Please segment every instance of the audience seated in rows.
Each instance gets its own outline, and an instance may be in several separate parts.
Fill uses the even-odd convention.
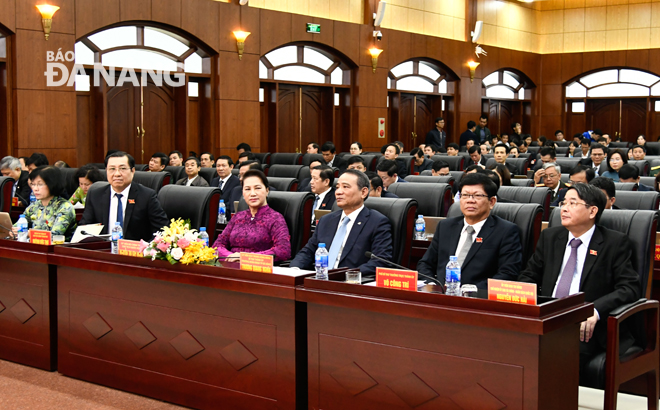
[[[397,163],[394,160],[386,159],[379,162],[377,166],[377,174],[382,180],[385,191],[391,184],[396,182],[405,183],[407,182],[398,174],[399,170]]]
[[[169,153],[169,166],[183,166],[183,155],[180,151],[174,150]]]
[[[591,182],[595,178],[595,174],[594,170],[583,165],[578,165],[570,171],[569,176],[570,184],[582,183],[587,184]],[[551,206],[558,206],[559,202],[563,201],[568,188],[568,187],[565,183],[566,187],[560,190],[556,198],[551,204]]]
[[[423,150],[419,148],[414,148],[410,151],[410,155],[414,157],[413,165],[413,169],[409,173],[410,175],[421,174],[423,171],[432,169],[433,161],[429,159],[425,158]]]
[[[149,162],[147,171],[152,172],[162,172],[169,163],[169,159],[165,154],[161,152],[157,152],[152,155]]]
[[[347,165],[346,161],[336,155],[336,149],[335,145],[331,142],[325,142],[321,147],[321,154],[322,154],[327,166],[337,168],[341,171],[340,172],[346,169]]]

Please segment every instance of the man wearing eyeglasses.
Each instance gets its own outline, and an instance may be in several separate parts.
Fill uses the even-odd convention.
[[[473,284],[482,289],[487,288],[487,278],[493,278],[507,280],[515,280],[521,268],[522,250],[519,228],[515,224],[490,214],[497,201],[496,197],[498,187],[489,177],[482,173],[466,174],[462,179],[459,200],[463,216],[445,219],[438,224],[432,242],[424,256],[416,266],[420,273],[436,277],[444,285],[445,277],[445,268],[451,256],[457,256],[461,267],[461,284]]]
[[[590,156],[589,158],[582,159],[580,163],[584,165],[593,169],[597,176],[601,175],[608,170],[606,158],[607,156],[607,148],[600,144],[596,144],[591,147]]]
[[[560,190],[566,187],[565,183],[561,179],[561,167],[557,163],[551,162],[553,163],[545,163],[541,169],[534,173],[535,187],[548,187],[552,192],[551,202],[554,202],[557,198]]]
[[[109,234],[117,221],[122,225],[124,239],[149,241],[153,238],[153,234],[169,223],[167,216],[159,202],[155,191],[138,183],[132,184],[135,171],[135,162],[132,156],[124,152],[118,151],[107,156],[105,162],[109,186],[96,189],[90,188],[87,196],[85,210],[79,225],[101,223],[104,227],[101,234]]]
[[[631,257],[633,250],[630,240],[624,234],[599,226],[598,222],[605,208],[606,198],[600,189],[592,185],[577,183],[570,187],[560,205],[561,215],[561,226],[549,228],[542,231],[534,253],[519,278],[520,281],[535,283],[539,286],[538,294],[543,296],[561,298],[580,292],[584,292],[586,301],[594,304],[593,316],[580,324],[580,374],[592,356],[605,351],[607,318],[612,310],[622,305],[636,301],[640,296],[640,285],[638,276],[632,265]],[[622,328],[622,337],[620,341],[621,351],[625,352],[632,344],[632,336]]]

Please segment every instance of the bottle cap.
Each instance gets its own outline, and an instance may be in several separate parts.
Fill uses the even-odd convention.
[[[224,203],[224,200],[222,199],[221,198],[220,203]]]
[[[24,214],[20,214],[19,216],[19,220],[21,218],[25,218],[25,215]]]
[[[121,226],[121,223],[117,221],[115,222],[115,226]]]
[[[325,243],[319,243],[318,246],[320,248],[324,248],[326,247]]]
[[[200,232],[205,232],[206,231],[206,227],[200,227]]]
[[[418,215],[418,218],[422,218],[423,220],[423,215],[419,214],[421,215]]]
[[[450,256],[450,261],[457,261],[458,257],[457,259],[457,256]]]

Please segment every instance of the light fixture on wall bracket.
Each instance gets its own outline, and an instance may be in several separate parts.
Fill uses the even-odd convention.
[[[470,61],[467,63],[470,70],[470,81],[473,82],[475,74],[476,67],[477,68],[480,64],[479,62],[471,61]]]
[[[240,31],[234,31],[233,33],[237,41],[237,45],[239,60],[241,60],[244,50],[244,44],[247,37],[251,34],[250,32]]]
[[[37,5],[36,7],[39,11],[42,17],[42,24],[45,36],[45,40],[48,40],[49,38],[52,26],[52,18],[56,11],[61,7],[45,4],[43,5]]]
[[[384,51],[375,47],[373,47],[369,49],[369,52],[372,58],[372,69],[373,73],[377,73],[376,72],[378,61],[378,59],[379,55]]]

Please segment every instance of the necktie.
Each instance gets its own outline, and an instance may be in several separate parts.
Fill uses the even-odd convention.
[[[571,253],[557,285],[555,296],[558,298],[562,298],[568,296],[573,278],[575,272],[577,267],[577,249],[582,243],[581,239],[574,238],[570,243],[571,249]]]
[[[463,245],[458,255],[458,261],[462,268],[462,266],[464,261],[472,245],[473,241],[473,236],[475,232],[474,228],[468,225],[466,229],[466,240]]]
[[[337,258],[342,247],[346,233],[346,227],[350,220],[348,217],[344,217],[344,218],[336,233],[334,237],[329,251],[328,260],[328,268],[333,269],[337,261]]]
[[[124,197],[122,196],[124,195],[116,193],[115,195],[117,199],[117,213],[116,222],[119,222],[123,229],[123,210],[121,198]]]
[[[320,197],[319,195],[315,195],[315,199],[313,204],[312,215],[312,223],[314,226],[316,222],[316,218],[314,212],[317,208],[317,206],[319,203]]]
[[[219,189],[222,190],[224,183],[225,182],[221,179],[220,178],[219,185]]]

